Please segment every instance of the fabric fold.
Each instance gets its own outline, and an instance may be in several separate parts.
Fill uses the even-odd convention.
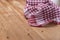
[[[58,24],[60,23],[60,8],[56,5],[50,0],[26,0],[26,5],[24,10],[24,14],[28,21],[28,23],[32,26],[44,26],[51,22],[54,22]]]

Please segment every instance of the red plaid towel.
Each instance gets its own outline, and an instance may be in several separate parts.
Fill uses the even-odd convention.
[[[27,0],[26,2],[26,6],[24,10],[24,14],[28,21],[28,23],[32,26],[43,26],[51,22],[56,22],[54,23],[60,24],[60,8],[56,5],[50,0]]]

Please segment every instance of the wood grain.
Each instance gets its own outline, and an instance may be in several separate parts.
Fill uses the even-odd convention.
[[[44,27],[33,27],[29,26],[29,23],[28,25],[26,18],[25,20],[23,9],[24,11],[24,5],[25,7],[26,3],[25,1],[27,0],[0,0],[0,40],[60,40],[60,25],[57,25],[51,24]]]

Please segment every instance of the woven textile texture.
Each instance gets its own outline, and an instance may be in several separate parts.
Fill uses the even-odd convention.
[[[50,0],[26,0],[26,5],[24,11],[24,15],[27,20],[29,24],[29,25],[34,26],[44,26],[51,22],[53,22],[57,24],[60,24],[60,8]]]

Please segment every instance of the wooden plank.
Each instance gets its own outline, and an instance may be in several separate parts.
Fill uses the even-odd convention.
[[[28,28],[28,25],[25,25],[25,23],[23,24],[22,22],[24,21],[21,22],[19,22],[19,24],[16,22],[21,21],[17,17],[18,17],[17,14],[15,15],[15,11],[13,16],[13,19],[11,19],[12,18],[12,15],[13,13],[11,15],[8,13],[9,11],[7,11],[7,15],[6,14],[1,14],[4,15],[5,18],[8,21],[8,20],[12,20],[13,22],[17,24],[12,24],[15,25],[15,26],[18,25],[18,26],[22,26],[23,27],[22,25],[24,25],[24,28],[22,30],[24,33],[22,33],[22,36],[23,36],[23,34],[28,35],[28,36],[26,36],[26,38],[24,37],[25,39],[24,40],[27,38],[27,40],[29,39],[28,36],[31,38],[30,40],[33,39],[33,40],[37,40],[37,36],[40,36],[37,34],[34,35],[35,32],[30,27]],[[6,13],[6,11],[7,9],[4,10],[5,12],[4,13]],[[38,37],[38,40],[40,40],[40,37]],[[24,30],[24,28],[26,28],[26,31]],[[5,6],[5,3],[8,3],[6,2],[4,3]],[[9,17],[8,16],[11,16],[11,18]],[[34,36],[36,36],[35,38]],[[16,18],[17,18],[17,21]],[[3,2],[2,3],[3,4]],[[32,32],[30,33],[30,32]],[[21,35],[20,33],[19,33]],[[33,36],[31,37],[31,36]],[[8,7],[7,8],[8,8]],[[9,14],[9,15],[8,14]],[[8,15],[8,16],[7,16]],[[14,15],[15,15],[15,16]],[[16,17],[17,16],[17,17]],[[22,24],[21,23],[22,23]],[[20,25],[21,24],[21,25]],[[11,27],[12,28],[12,27]],[[13,27],[14,28],[14,27]],[[21,28],[21,27],[20,27]],[[28,28],[28,29],[27,28]],[[24,30],[24,31],[23,31]],[[26,33],[26,34],[25,34]],[[13,37],[12,37],[13,38]],[[22,37],[23,38],[23,37]],[[14,39],[13,40],[14,40]]]
[[[27,0],[0,0],[0,31],[1,29],[0,34],[0,39],[3,40],[60,40],[60,25],[53,25],[55,24],[48,25],[44,27],[32,27],[28,25],[27,21],[24,17],[24,13],[23,10],[25,5],[25,1]]]

